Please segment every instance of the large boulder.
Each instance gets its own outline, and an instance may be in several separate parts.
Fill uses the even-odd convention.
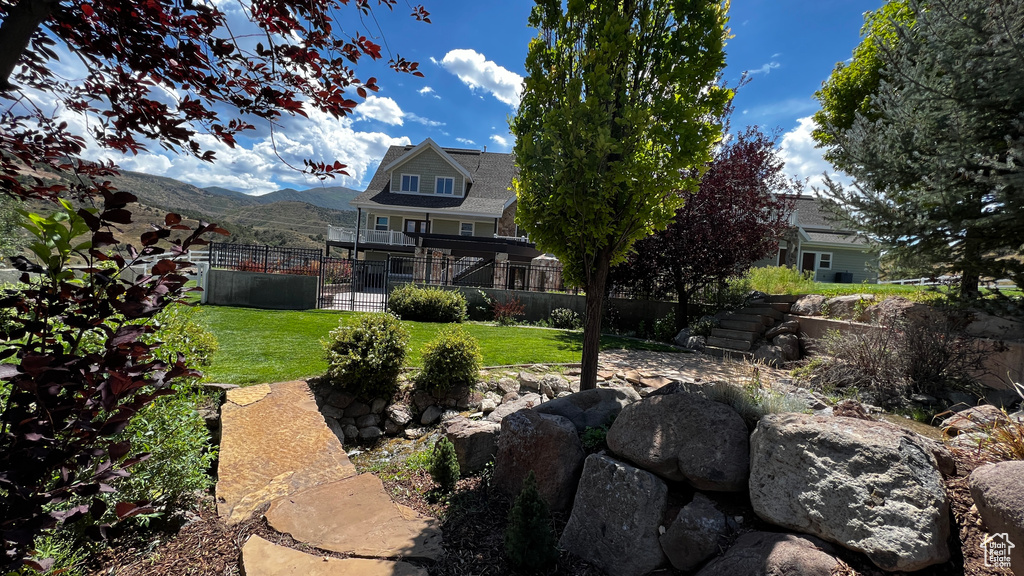
[[[932,306],[900,297],[890,297],[880,303],[869,306],[865,312],[871,322],[889,326],[892,322],[901,320],[912,323],[922,322],[927,323],[939,321],[944,317],[943,313]]]
[[[974,311],[972,320],[965,328],[966,334],[979,338],[987,338],[997,340],[1024,340],[1024,323],[1017,320],[995,316],[981,311]]]
[[[497,441],[500,430],[500,424],[488,421],[476,421],[460,416],[445,423],[444,428],[445,437],[454,445],[461,472],[470,473],[481,470],[494,458],[497,448]]]
[[[944,562],[949,558],[949,504],[942,476],[930,445],[915,434],[891,424],[843,417],[824,417],[801,414],[780,414],[763,417],[751,438],[750,499],[755,512],[767,522],[817,536],[864,554],[881,569],[891,571],[913,571]]]
[[[624,407],[640,400],[639,394],[632,388],[619,387],[621,388],[599,388],[582,391],[547,402],[535,408],[537,412],[562,416],[568,418],[574,425],[580,434],[588,427],[595,428],[608,425],[615,419]]]
[[[487,416],[487,420],[500,423],[506,416],[520,410],[531,408],[538,406],[542,403],[542,399],[540,395],[535,393],[528,393],[520,397],[515,397],[514,399],[510,396],[504,398],[501,404]]]
[[[654,395],[625,407],[609,430],[606,441],[612,453],[671,481],[687,481],[698,489],[716,491],[740,491],[745,488],[749,470],[749,453],[748,430],[742,418],[729,406],[684,393],[680,394]]]
[[[800,330],[799,320],[788,320],[774,326],[767,331],[764,336],[766,340],[772,340],[776,337],[783,334],[798,334]]]
[[[691,571],[704,561],[719,552],[719,547],[728,534],[729,530],[725,515],[717,509],[712,501],[701,493],[696,493],[692,502],[681,509],[675,519],[660,537],[660,543],[664,552],[675,569],[687,572]]]
[[[618,576],[639,576],[654,570],[664,563],[665,557],[659,542],[659,528],[666,508],[668,490],[666,484],[653,474],[599,454],[592,454],[586,460],[571,515],[559,542],[559,547],[587,560],[608,574]]]
[[[988,404],[984,404],[963,410],[943,420],[940,426],[947,434],[953,435],[968,432],[979,432],[989,430],[998,425],[1005,425],[1011,422],[1007,414],[995,406]]]
[[[875,295],[871,294],[854,294],[834,297],[825,301],[822,308],[827,311],[830,317],[846,320],[850,320],[858,322],[865,322],[870,321],[870,315],[866,309],[875,302]]]
[[[790,311],[793,315],[808,316],[821,316],[822,306],[826,299],[823,295],[812,294],[800,297],[797,301],[792,304]]]
[[[830,576],[839,565],[839,561],[832,555],[833,551],[831,546],[814,537],[791,534],[760,532],[750,532],[739,537],[730,549],[721,557],[714,560],[697,573],[697,576],[732,576],[747,575],[770,576]]]
[[[777,368],[781,368],[786,360],[785,354],[782,348],[776,345],[764,344],[759,347],[753,354],[753,359],[764,363],[769,366]]]
[[[494,485],[500,490],[513,497],[519,493],[526,477],[530,471],[534,472],[540,494],[553,510],[565,510],[571,506],[585,455],[580,439],[572,422],[562,416],[542,414],[531,409],[523,409],[502,419],[494,472]]]
[[[976,506],[989,534],[995,536],[1005,533],[1004,538],[1015,545],[1010,550],[1011,567],[1015,576],[1024,576],[1024,461],[1008,461],[984,465],[974,470],[969,479],[970,490]],[[1005,551],[1006,544],[1002,542]]]
[[[784,361],[794,361],[800,359],[800,342],[799,338],[796,334],[788,333],[777,335],[772,341],[773,345],[781,350]]]

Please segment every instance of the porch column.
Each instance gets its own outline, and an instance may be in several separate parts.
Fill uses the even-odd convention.
[[[427,269],[427,252],[425,248],[421,247],[416,247],[414,251],[413,274],[413,283],[418,284],[422,284],[426,281]]]
[[[494,264],[493,287],[495,289],[507,289],[508,267],[508,253],[495,253]]]
[[[433,285],[438,285],[445,284],[443,276],[443,264],[446,256],[440,251],[433,251],[431,255],[430,265],[431,269],[430,283]]]

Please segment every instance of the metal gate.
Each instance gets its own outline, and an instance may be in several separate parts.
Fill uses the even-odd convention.
[[[345,259],[325,257],[321,260],[320,273],[319,308],[323,309],[373,312],[386,310],[388,289],[388,262]]]

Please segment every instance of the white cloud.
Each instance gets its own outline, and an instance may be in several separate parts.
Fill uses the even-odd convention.
[[[448,52],[439,63],[445,69],[458,76],[460,80],[473,90],[483,90],[488,92],[500,101],[514,107],[518,106],[521,94],[523,77],[493,62],[486,59],[484,55],[470,49],[457,49]],[[431,58],[432,62],[438,63],[436,59]]]
[[[811,134],[815,126],[813,118],[809,116],[798,120],[799,124],[796,128],[784,134],[780,146],[780,155],[785,162],[785,171],[807,181],[810,187],[824,188],[824,173],[844,184],[849,182],[849,178],[839,172],[827,161],[823,158],[821,149],[817,148]]]
[[[746,72],[750,75],[763,74],[768,75],[772,69],[776,69],[781,67],[781,64],[775,61],[771,61],[762,65],[761,67],[753,70],[749,70]]]
[[[393,99],[386,97],[381,97],[370,95],[365,101],[356,107],[356,112],[360,119],[368,119],[377,120],[392,125],[403,125],[404,113],[398,105]]]
[[[409,120],[423,125],[429,127],[436,127],[445,126],[446,123],[438,121],[431,120],[427,118],[419,116],[410,112],[406,112],[408,113],[404,113],[404,118]]]
[[[470,139],[458,137],[455,140],[458,142],[463,144],[475,146],[476,142]]]
[[[426,86],[418,91],[418,93],[425,96],[429,95],[437,99],[442,99],[431,86]]]
[[[801,116],[807,113],[818,110],[820,105],[813,99],[809,97],[803,97],[801,98],[791,98],[784,100],[762,104],[745,110],[744,113],[748,112],[756,118],[785,118],[786,122],[792,118]],[[775,122],[767,122],[770,124]]]
[[[504,150],[508,149],[510,144],[508,138],[501,135],[495,134],[490,136],[490,140],[498,146]]]

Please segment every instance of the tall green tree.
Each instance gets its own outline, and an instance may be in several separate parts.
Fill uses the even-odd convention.
[[[856,181],[849,187],[830,180],[825,192],[837,214],[872,240],[888,248],[895,258],[910,258],[960,276],[959,294],[962,300],[977,296],[981,277],[1024,279],[1024,263],[1017,259],[1024,247],[1024,177],[1020,163],[1024,153],[1024,79],[1019,72],[1024,66],[1024,1],[1018,0],[908,0],[909,17],[889,21],[894,36],[876,43],[880,77],[866,104],[860,104],[849,126],[826,114],[819,117],[819,129],[831,160]],[[826,111],[831,104],[822,96],[829,84],[818,96]]]
[[[727,3],[718,1],[624,0],[601,2],[538,0],[528,22],[541,32],[530,44],[526,64],[528,74],[517,116],[510,123],[517,140],[514,148],[519,174],[513,183],[518,197],[517,220],[543,250],[554,253],[563,263],[567,279],[587,292],[581,388],[595,387],[602,311],[610,266],[623,260],[632,243],[666,226],[685,199],[677,190],[696,191],[702,167],[711,159],[711,150],[722,134],[719,119],[732,93],[716,82],[724,61]]]

